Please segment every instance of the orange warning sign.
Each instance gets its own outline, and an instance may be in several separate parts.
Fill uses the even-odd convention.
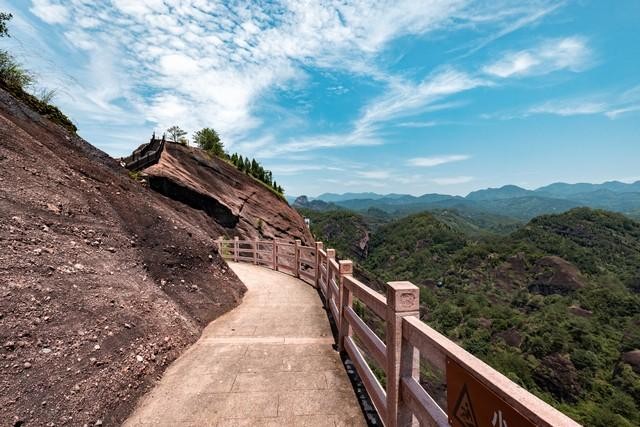
[[[453,360],[447,358],[447,397],[449,424],[454,427],[523,427],[534,426],[536,425],[522,415],[492,391],[485,386]]]

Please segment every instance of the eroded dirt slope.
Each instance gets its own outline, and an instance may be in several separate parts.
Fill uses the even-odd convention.
[[[286,202],[261,183],[239,171],[233,166],[217,158],[213,158],[200,149],[185,147],[177,144],[167,143],[158,163],[144,170],[148,177],[150,186],[157,191],[201,211],[222,225],[223,235],[227,237],[237,236],[243,239],[262,238],[266,239],[277,238],[289,240],[298,239],[309,245],[313,239],[300,214]]]
[[[170,362],[198,337],[203,327],[211,320],[239,304],[246,288],[217,255],[212,239],[226,230],[206,213],[160,195],[132,180],[117,162],[84,141],[41,118],[0,89],[0,425],[119,425],[131,411],[137,398],[149,388]]]

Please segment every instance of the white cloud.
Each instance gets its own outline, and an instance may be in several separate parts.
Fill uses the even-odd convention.
[[[475,177],[467,176],[457,176],[455,177],[448,177],[434,178],[430,180],[434,183],[440,185],[454,185],[467,183],[473,181]]]
[[[484,67],[482,71],[489,75],[501,78],[515,77],[545,74],[559,70],[582,71],[590,64],[593,55],[584,38],[577,36],[547,40],[535,47],[530,49],[509,53],[497,61]]]
[[[499,15],[492,6],[472,4],[465,0],[342,1],[338,0],[304,3],[288,0],[278,3],[232,3],[221,1],[187,0],[114,0],[110,3],[68,0],[63,4],[57,0],[32,0],[32,9],[43,21],[51,23],[75,22],[79,24],[65,33],[68,42],[77,48],[89,52],[99,51],[108,42],[113,45],[112,81],[123,78],[130,83],[121,97],[131,103],[132,112],[162,128],[179,122],[190,130],[213,124],[230,145],[245,139],[264,123],[258,110],[274,91],[304,85],[309,77],[306,71],[311,67],[368,75],[373,81],[386,83],[388,90],[366,108],[353,129],[342,134],[304,137],[277,143],[277,152],[295,152],[321,147],[381,144],[377,126],[385,121],[434,109],[436,100],[487,83],[461,71],[446,69],[437,71],[422,82],[414,83],[378,68],[377,56],[388,46],[389,42],[402,36],[440,31],[450,32],[460,28],[524,19],[542,7],[536,2],[526,8],[519,2],[502,5]],[[103,97],[105,109],[114,110],[123,104],[112,97]],[[343,92],[344,86],[332,85],[334,91]],[[83,97],[83,91],[79,90],[73,95]],[[88,74],[89,70],[75,67]]]
[[[45,0],[32,0],[32,6],[30,11],[44,21],[50,24],[63,24],[67,22],[69,14],[68,9],[55,1]]]
[[[444,155],[442,156],[421,157],[409,159],[407,162],[409,166],[424,167],[433,167],[449,163],[467,160],[471,157],[468,155]]]

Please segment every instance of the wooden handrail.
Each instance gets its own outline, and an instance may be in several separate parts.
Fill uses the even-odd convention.
[[[452,423],[451,414],[455,408],[448,407],[449,416],[419,383],[419,369],[420,359],[426,360],[430,366],[448,375],[448,365],[455,364],[491,394],[511,408],[530,425],[575,427],[579,424],[527,391],[421,321],[418,316],[419,300],[419,289],[410,282],[387,282],[386,297],[354,278],[352,261],[336,261],[334,249],[325,249],[320,241],[314,247],[304,246],[298,241],[291,243],[275,241],[241,240],[237,238],[231,240],[217,239],[218,252],[223,258],[263,265],[299,278],[317,288],[323,297],[327,310],[333,314],[338,330],[338,349],[350,357],[384,425],[390,427],[421,425],[447,426]],[[385,344],[357,313],[353,306],[354,297],[383,320],[385,327]],[[382,386],[366,360],[358,342],[386,377],[386,388]],[[241,248],[239,244],[251,244],[248,248]]]

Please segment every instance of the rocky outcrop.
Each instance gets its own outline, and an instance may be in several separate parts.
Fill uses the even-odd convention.
[[[627,352],[622,354],[622,361],[630,365],[636,373],[640,374],[640,350],[635,350]]]
[[[542,359],[540,365],[533,371],[533,379],[542,389],[547,391],[560,401],[574,402],[579,399],[581,392],[577,370],[571,361],[565,357],[559,354],[552,354]]]
[[[292,206],[297,209],[308,209],[321,212],[331,210],[341,209],[340,207],[332,203],[329,203],[322,200],[309,200],[307,196],[303,195],[296,198]]]
[[[237,236],[244,240],[256,238],[267,239],[277,238],[291,241],[298,238],[306,244],[312,244],[313,239],[303,219],[285,200],[259,181],[237,170],[234,166],[199,149],[172,143],[167,143],[158,163],[143,170],[151,188],[167,197],[203,212],[220,226],[220,235],[228,238]]]
[[[554,256],[546,256],[538,260],[533,269],[535,276],[534,280],[529,286],[529,291],[540,293],[544,295],[559,294],[564,295],[581,288],[585,287],[585,282],[580,271],[576,266],[560,257]]]
[[[239,304],[245,288],[218,255],[213,240],[228,229],[203,211],[161,195],[132,180],[118,162],[82,139],[46,119],[0,89],[0,417],[4,425],[99,425],[120,425],[139,398],[172,361],[198,337],[205,324]]]

